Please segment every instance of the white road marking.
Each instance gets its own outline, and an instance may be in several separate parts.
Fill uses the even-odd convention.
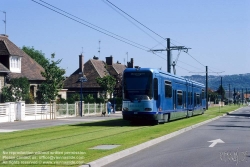
[[[216,139],[214,140],[213,140],[207,142],[212,142],[211,146],[210,144],[209,147],[214,147],[216,144],[221,143],[226,143],[220,139]]]
[[[20,131],[24,129],[0,129],[0,133],[3,133],[1,132],[5,133],[9,132]]]

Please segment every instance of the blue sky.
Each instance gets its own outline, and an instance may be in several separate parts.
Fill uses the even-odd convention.
[[[198,74],[205,75],[205,66],[208,66],[210,75],[225,75],[250,73],[250,0],[174,0],[158,0],[152,1],[146,0],[109,0],[114,4],[143,24],[161,36],[161,38],[132,20],[111,8],[106,0],[44,0],[44,1],[86,21],[138,44],[146,46],[146,49],[140,49],[122,42],[88,27],[50,10],[30,0],[0,0],[0,34],[5,34],[5,26],[3,21],[5,17],[3,10],[7,13],[7,18],[6,31],[9,39],[19,47],[25,46],[29,46],[42,51],[48,59],[52,53],[56,53],[56,59],[62,59],[60,66],[66,70],[66,75],[73,73],[78,67],[79,54],[83,53],[85,61],[97,56],[102,60],[111,55],[114,57],[114,62],[126,63],[127,59],[134,58],[134,64],[143,67],[149,67],[167,69],[166,52],[153,54],[147,50],[152,49],[166,49],[166,42],[163,38],[171,38],[171,46],[185,46],[191,48],[188,53],[181,52],[176,66],[177,75],[191,75]],[[178,51],[172,51],[172,60],[176,59]],[[100,40],[100,54],[98,52]],[[40,3],[43,2],[39,0],[34,0]],[[222,73],[213,73],[225,71]]]

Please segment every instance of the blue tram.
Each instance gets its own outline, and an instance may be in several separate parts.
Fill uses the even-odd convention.
[[[157,69],[147,68],[128,68],[124,70],[123,77],[123,109],[122,111],[123,119],[128,120],[135,121],[139,120],[148,121],[153,121],[156,123],[163,123],[168,121],[185,117],[188,117],[199,114],[203,114],[206,108],[205,89],[204,84],[189,80]]]

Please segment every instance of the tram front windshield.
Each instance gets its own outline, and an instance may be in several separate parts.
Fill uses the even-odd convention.
[[[126,72],[128,73],[124,73],[123,84],[123,99],[126,100],[134,101],[135,100],[141,101],[142,100],[148,100],[152,99],[152,73],[150,72]]]

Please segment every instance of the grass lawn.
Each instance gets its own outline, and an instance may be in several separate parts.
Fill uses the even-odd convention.
[[[0,166],[30,166],[28,167],[35,166],[37,167],[42,166],[54,166],[58,167],[63,166],[78,166],[81,164],[87,163],[97,159],[142,143],[150,140],[170,133],[189,126],[215,117],[237,109],[240,106],[235,106],[225,106],[221,108],[217,107],[210,108],[202,115],[170,122],[154,126],[148,125],[132,125],[127,121],[120,119],[97,122],[71,125],[67,125],[20,131],[8,133],[0,133]],[[101,150],[89,149],[102,144],[117,145],[121,145],[111,150]]]

